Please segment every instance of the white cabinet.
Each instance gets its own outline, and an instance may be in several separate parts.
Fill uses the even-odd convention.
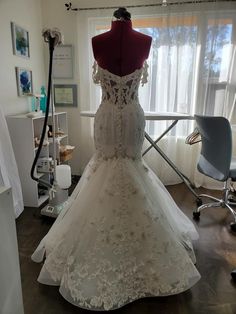
[[[38,207],[48,199],[48,191],[37,182],[31,179],[30,174],[32,165],[37,149],[36,138],[40,139],[44,121],[44,116],[39,116],[30,118],[25,115],[15,115],[13,116],[7,116],[6,118],[18,168],[21,183],[22,187],[24,206],[34,207]],[[67,116],[66,112],[57,112],[55,115],[55,121],[56,143],[63,145],[68,145],[68,135]],[[40,158],[49,159],[53,152],[52,138],[48,137],[49,145],[44,145],[40,154]],[[42,172],[36,171],[35,176],[41,177],[46,181],[50,180],[50,171],[46,171]],[[58,160],[60,160],[58,144],[56,147],[56,156]],[[53,125],[51,116],[48,116],[48,124],[49,127]]]

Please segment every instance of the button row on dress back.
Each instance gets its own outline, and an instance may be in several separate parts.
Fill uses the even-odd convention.
[[[102,103],[108,102],[109,103],[116,106],[115,117],[114,123],[115,123],[117,135],[117,140],[114,146],[114,153],[116,157],[126,157],[126,151],[125,146],[123,142],[122,125],[123,121],[123,113],[122,109],[129,104],[139,105],[138,96],[138,89],[140,82],[144,83],[142,79],[146,80],[147,76],[143,76],[145,67],[147,70],[147,65],[143,68],[135,70],[134,72],[126,76],[120,77],[100,67],[95,63],[93,67],[93,76],[94,82],[101,85],[102,89]]]

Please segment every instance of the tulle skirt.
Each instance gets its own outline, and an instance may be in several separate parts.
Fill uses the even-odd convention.
[[[163,296],[177,294],[190,288],[201,278],[195,266],[195,257],[191,240],[198,239],[198,234],[193,224],[177,206],[166,189],[157,177],[142,159],[120,158],[104,159],[95,154],[87,166],[77,186],[70,197],[67,207],[63,209],[48,233],[42,240],[32,257],[35,262],[40,262],[46,257],[38,279],[40,283],[60,286],[60,292],[65,299],[77,306],[92,310],[109,310],[118,308],[137,299],[152,296]]]

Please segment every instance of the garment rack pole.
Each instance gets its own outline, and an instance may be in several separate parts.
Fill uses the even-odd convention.
[[[149,4],[131,5],[124,5],[125,8],[129,8],[148,7],[154,7],[161,6],[166,7],[171,5],[175,5],[194,4],[209,3],[232,2],[236,2],[236,0],[201,0],[183,1],[169,1],[167,0],[165,1],[153,4]],[[119,7],[117,6],[108,6],[104,7],[96,7],[78,8],[70,8],[70,10],[80,11],[91,10],[95,10],[112,9],[116,9]]]

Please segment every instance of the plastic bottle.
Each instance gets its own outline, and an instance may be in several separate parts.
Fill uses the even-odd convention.
[[[40,106],[40,111],[41,109],[44,114],[46,111],[47,98],[45,88],[44,86],[41,86],[41,91]]]
[[[31,104],[30,111],[33,112],[34,112],[36,108],[35,99],[34,95],[32,95],[31,97],[30,95],[30,100]]]

